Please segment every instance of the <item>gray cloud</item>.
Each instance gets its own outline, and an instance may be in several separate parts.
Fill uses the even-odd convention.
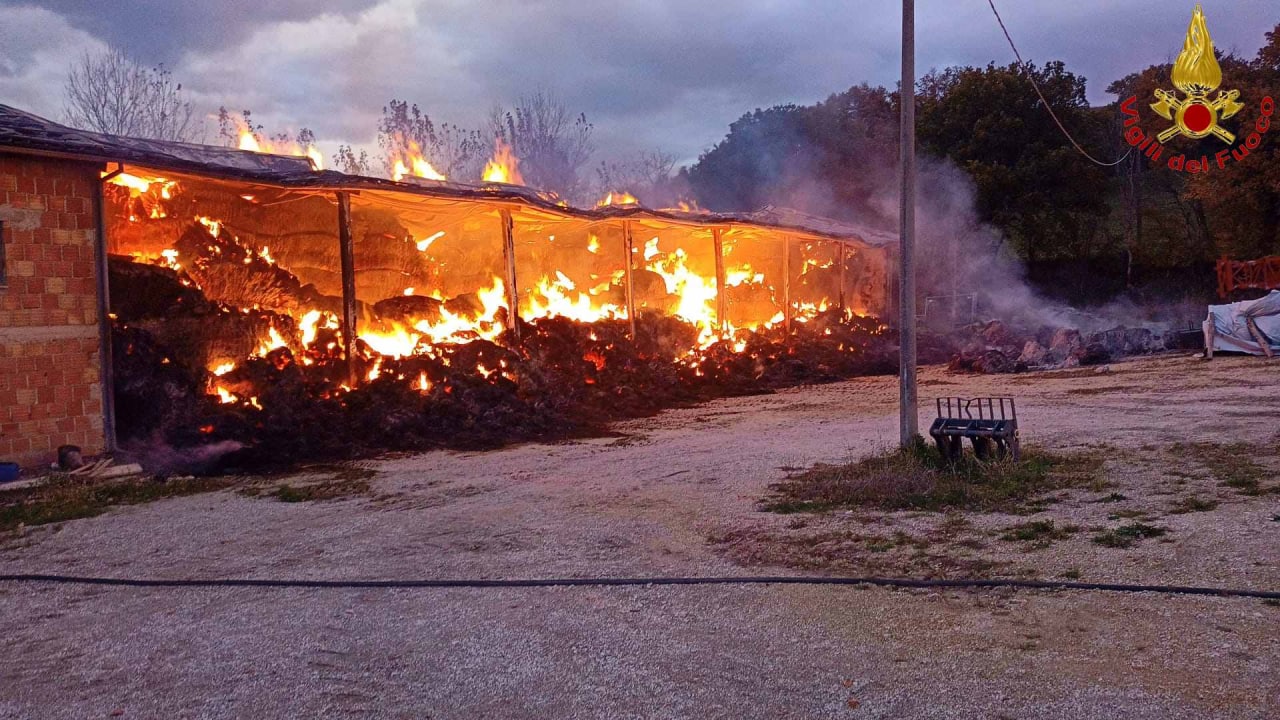
[[[72,27],[91,33],[110,44],[126,48],[135,55],[149,62],[173,64],[189,51],[207,51],[238,43],[256,28],[278,22],[304,20],[319,14],[356,12],[375,4],[374,0],[41,0],[40,6],[61,15]]]
[[[50,0],[42,8],[0,8],[0,21],[17,12],[42,12],[47,30],[0,46],[0,93],[35,111],[58,106],[54,68],[87,47],[116,43],[144,60],[168,63],[204,110],[250,108],[271,131],[311,126],[329,153],[340,142],[370,145],[381,106],[392,97],[414,101],[438,120],[478,126],[492,106],[539,87],[553,91],[594,123],[601,156],[658,147],[690,160],[721,138],[730,122],[753,108],[788,102],[812,102],[863,81],[892,86],[897,80],[899,11],[895,3],[818,0],[802,3],[762,0],[693,3],[668,0],[318,0],[100,3]],[[1001,10],[1025,58],[1039,63],[1058,58],[1090,80],[1090,100],[1104,103],[1106,84],[1124,74],[1172,58],[1180,48],[1192,5],[1140,0],[1122,6],[1103,0],[1048,4],[1004,1]],[[954,64],[1010,63],[1012,55],[984,0],[919,3],[917,64],[921,72]],[[1220,48],[1251,55],[1280,17],[1270,0],[1206,1],[1211,31]]]

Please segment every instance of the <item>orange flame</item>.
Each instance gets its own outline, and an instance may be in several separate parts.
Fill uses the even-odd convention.
[[[623,192],[609,192],[605,197],[596,204],[596,208],[602,208],[610,206],[634,206],[639,205],[639,200],[629,193]]]
[[[438,172],[424,156],[417,141],[409,140],[403,153],[397,151],[393,156],[393,164],[392,179],[397,182],[410,175],[421,178],[439,181],[446,181],[446,176]]]
[[[295,141],[281,142],[273,142],[259,137],[249,128],[241,124],[238,141],[238,149],[252,152],[307,157],[312,165],[312,169],[316,171],[323,170],[324,161],[322,155],[314,145],[308,145],[304,147]]]
[[[524,180],[518,168],[519,164],[511,146],[499,137],[495,141],[495,150],[493,158],[486,165],[483,175],[484,182],[524,185]]]

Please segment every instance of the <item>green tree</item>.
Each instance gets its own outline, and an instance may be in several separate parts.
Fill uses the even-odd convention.
[[[962,67],[928,74],[920,81],[917,116],[920,147],[938,156],[949,158],[968,173],[975,183],[978,217],[1001,229],[1020,255],[1032,261],[1090,256],[1109,251],[1110,239],[1104,236],[1104,221],[1108,212],[1105,193],[1099,191],[1108,181],[1107,173],[1077,152],[1051,119],[1023,70],[1016,65],[1001,67],[992,64],[984,68]],[[1090,110],[1085,96],[1085,79],[1068,72],[1062,62],[1052,62],[1041,68],[1027,67],[1058,117],[1085,147],[1106,147],[1105,122]]]
[[[864,85],[851,88],[814,106],[784,105],[748,113],[731,125],[728,135],[688,170],[687,177],[698,202],[711,210],[750,211],[771,204],[783,204],[803,210],[863,222],[881,215],[877,202],[893,184],[891,179],[897,162],[897,97],[883,88]]]
[[[1133,265],[1175,267],[1210,260],[1215,251],[1203,203],[1186,194],[1187,180],[1185,174],[1169,171],[1164,165],[1170,153],[1166,150],[1159,164],[1154,164],[1143,154],[1134,150],[1121,165],[1117,179],[1118,213],[1131,270]],[[1158,133],[1166,122],[1149,108],[1155,101],[1155,89],[1171,89],[1171,64],[1166,62],[1126,76],[1108,86],[1107,92],[1116,95],[1117,101],[1103,110],[1114,124],[1109,132],[1115,139],[1117,153],[1125,152],[1130,146],[1122,139],[1126,130],[1120,105],[1134,97],[1133,109],[1139,113],[1139,126],[1146,132]]]

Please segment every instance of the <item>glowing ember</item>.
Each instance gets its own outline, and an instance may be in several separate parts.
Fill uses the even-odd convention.
[[[259,349],[258,354],[264,356],[276,349],[283,347],[287,347],[288,343],[273,325],[269,327],[268,331],[269,339],[263,342]]]
[[[220,222],[204,216],[197,216],[196,221],[207,228],[212,236],[215,238],[219,237],[221,230],[221,224]]]
[[[311,310],[303,315],[299,322],[301,342],[304,348],[310,348],[318,335],[318,328],[323,327],[336,330],[339,326],[337,319],[332,313],[327,313],[317,310]]]
[[[177,250],[173,249],[163,249],[160,254],[163,259],[165,265],[176,271],[182,271],[182,266],[177,260],[179,254]]]

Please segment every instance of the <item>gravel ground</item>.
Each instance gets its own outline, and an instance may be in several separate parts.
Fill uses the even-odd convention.
[[[1280,716],[1280,608],[1256,600],[1049,592],[919,592],[847,587],[699,587],[431,590],[116,589],[0,584],[0,718],[279,718],[306,717],[469,718],[972,718],[1272,718]],[[0,547],[0,573],[45,572],[145,577],[430,578],[744,574],[793,572],[786,540],[820,529],[886,527],[923,537],[942,520],[921,514],[834,514],[795,529],[793,519],[759,512],[755,503],[787,469],[864,454],[896,440],[895,380],[870,378],[758,397],[726,400],[620,425],[618,436],[486,453],[437,453],[363,463],[375,473],[370,494],[335,501],[287,503],[227,491],[114,510],[101,517],[34,529]],[[1016,394],[1027,440],[1057,449],[1105,453],[1110,488],[1068,492],[1038,515],[1102,528],[1119,506],[1170,528],[1170,543],[1148,540],[1131,549],[1100,548],[1081,535],[1034,550],[990,537],[1001,527],[1028,519],[975,514],[963,551],[939,541],[935,551],[976,553],[999,575],[1055,577],[1070,569],[1086,580],[1190,583],[1280,589],[1278,495],[1245,496],[1216,484],[1210,471],[1170,446],[1183,441],[1275,445],[1280,364],[1250,359],[1160,358],[1116,365],[1110,371],[974,378],[926,369],[922,394]],[[1212,511],[1167,515],[1167,505],[1189,494],[1218,501]],[[708,540],[744,529],[758,536],[735,544]],[[1127,502],[1101,509],[1097,494],[1124,493]],[[318,470],[287,479],[296,484],[328,476]],[[831,568],[842,572],[862,567],[854,556]],[[1274,471],[1275,452],[1258,460]]]

